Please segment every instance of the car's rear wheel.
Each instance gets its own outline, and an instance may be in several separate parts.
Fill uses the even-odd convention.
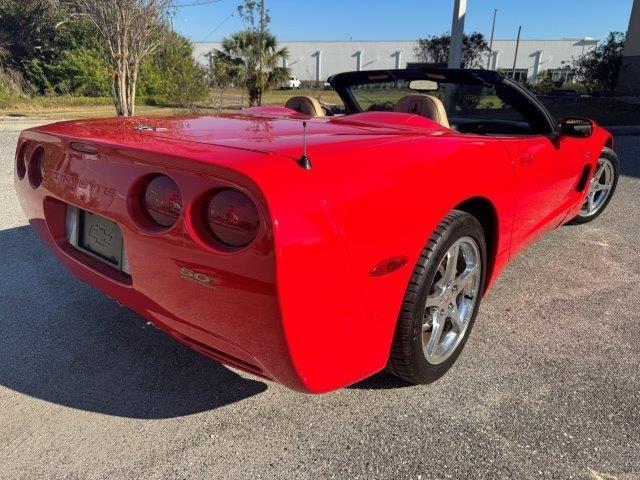
[[[429,383],[441,377],[453,364],[460,354],[469,335],[475,319],[484,288],[486,271],[486,243],[482,227],[476,218],[464,212],[453,210],[438,226],[423,251],[415,267],[405,295],[396,330],[388,367],[390,372],[411,383]]]
[[[580,224],[590,222],[599,216],[605,209],[609,203],[615,191],[618,182],[619,174],[619,163],[618,158],[614,151],[605,147],[599,159],[593,175],[588,185],[588,192],[583,206],[578,215],[569,223],[576,224]]]

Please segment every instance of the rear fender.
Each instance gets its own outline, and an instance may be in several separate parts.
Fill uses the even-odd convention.
[[[293,173],[288,178],[287,191],[265,190],[273,216],[278,270],[278,288],[287,339],[291,354],[307,387],[314,391],[327,391],[337,386],[356,382],[384,368],[387,362],[398,314],[413,267],[432,233],[443,217],[457,205],[470,198],[481,197],[488,199],[495,208],[498,217],[496,259],[489,283],[494,280],[507,261],[515,192],[512,167],[502,147],[493,139],[454,137],[444,135],[421,139],[392,139],[383,144],[359,144],[357,149],[346,149],[344,144],[337,145],[327,144],[310,151],[312,170],[303,170],[292,162]],[[407,259],[402,265],[385,275],[372,275],[375,267],[389,259]]]

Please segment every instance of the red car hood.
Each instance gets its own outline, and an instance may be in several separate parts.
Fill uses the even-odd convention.
[[[227,147],[265,153],[277,153],[298,158],[302,152],[303,122],[307,122],[307,142],[310,148],[327,143],[387,141],[391,137],[395,138],[429,134],[440,135],[448,131],[436,123],[420,116],[385,112],[373,112],[340,117],[310,118],[299,115],[283,115],[260,115],[252,113],[222,114],[217,116],[183,117],[143,117],[69,121],[37,127],[38,131],[97,142],[142,148],[155,140],[178,142],[189,142]]]

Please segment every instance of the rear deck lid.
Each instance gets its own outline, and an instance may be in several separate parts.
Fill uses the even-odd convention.
[[[113,118],[64,122],[37,128],[51,133],[66,134],[70,136],[94,139],[98,138],[104,142],[138,146],[146,140],[157,139],[213,145],[248,150],[256,152],[290,154],[301,149],[304,125],[309,145],[347,141],[384,139],[393,136],[425,135],[425,130],[439,131],[443,128],[427,119],[413,115],[386,113],[365,113],[341,117],[310,118],[291,114],[289,110],[276,107],[262,110],[263,114],[244,113],[191,117],[151,117]]]

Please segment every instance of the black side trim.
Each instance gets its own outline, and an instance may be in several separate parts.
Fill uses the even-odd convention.
[[[583,170],[576,188],[577,191],[582,192],[586,187],[589,180],[591,168],[588,164],[583,167]]]

